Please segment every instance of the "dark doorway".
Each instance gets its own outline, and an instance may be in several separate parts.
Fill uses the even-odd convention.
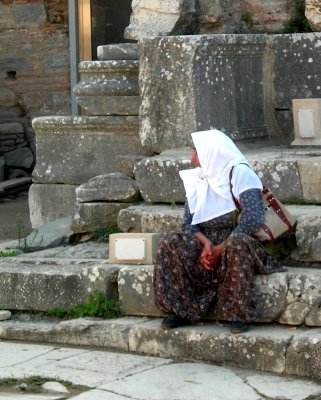
[[[97,46],[115,43],[129,42],[129,40],[124,39],[124,30],[129,24],[130,16],[132,11],[131,4],[131,0],[90,0],[91,16],[92,52],[92,59],[97,61]]]

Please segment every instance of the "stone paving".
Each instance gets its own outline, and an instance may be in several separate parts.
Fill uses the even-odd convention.
[[[68,382],[73,385],[81,385],[80,394],[64,393],[52,393],[48,392],[34,393],[21,392],[17,388],[0,385],[0,399],[49,400],[71,399],[80,400],[197,400],[261,400],[265,399],[304,400],[310,398],[321,399],[321,384],[310,380],[298,379],[293,378],[210,365],[201,363],[181,362],[168,358],[159,358],[108,352],[98,350],[61,347],[20,343],[0,342],[0,380],[11,379],[26,379],[33,376],[40,376],[49,380]]]

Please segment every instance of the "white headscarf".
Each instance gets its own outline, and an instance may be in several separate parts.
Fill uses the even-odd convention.
[[[203,131],[192,133],[192,138],[197,152],[201,167],[193,169],[180,171],[179,174],[183,181],[190,211],[193,215],[192,224],[197,224],[225,214],[237,209],[230,193],[229,174],[232,167],[240,163],[249,165],[247,160],[235,145],[233,141],[222,132],[214,129],[213,130]],[[262,184],[260,180],[254,172],[251,167],[244,166],[237,180],[237,184],[233,185],[233,193],[237,199],[240,193],[251,188],[257,188],[262,189]],[[235,174],[233,170],[233,179]]]

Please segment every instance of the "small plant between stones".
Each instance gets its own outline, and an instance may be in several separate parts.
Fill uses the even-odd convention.
[[[18,255],[19,254],[16,250],[12,250],[2,251],[0,249],[0,258],[10,257],[14,257]]]
[[[119,317],[123,315],[122,307],[120,301],[116,299],[111,299],[107,300],[104,293],[94,290],[90,295],[86,304],[82,305],[78,305],[68,310],[61,308],[56,308],[46,311],[44,314],[51,317],[64,318],[62,319],[80,318],[88,316],[93,317],[99,317],[106,318],[110,319]]]
[[[305,33],[312,32],[307,19],[305,16],[305,2],[303,1],[303,2],[299,0],[296,1],[295,10],[295,14],[293,18],[284,22],[283,25],[283,29],[279,32],[284,34],[289,33]]]
[[[19,213],[16,218],[17,229],[18,237],[18,248],[25,253],[29,253],[31,251],[30,248],[30,244],[33,244],[38,235],[38,230],[36,229],[33,231],[31,235],[29,235],[29,242],[27,238],[28,237],[24,223],[22,216]],[[42,236],[39,245],[40,245],[43,239]]]

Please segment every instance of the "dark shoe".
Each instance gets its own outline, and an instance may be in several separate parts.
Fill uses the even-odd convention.
[[[161,322],[161,327],[165,329],[170,329],[177,328],[177,327],[189,325],[191,322],[187,319],[183,319],[174,314],[171,314]]]
[[[230,323],[230,327],[231,333],[235,334],[247,332],[249,328],[248,324],[240,321],[234,321]]]

